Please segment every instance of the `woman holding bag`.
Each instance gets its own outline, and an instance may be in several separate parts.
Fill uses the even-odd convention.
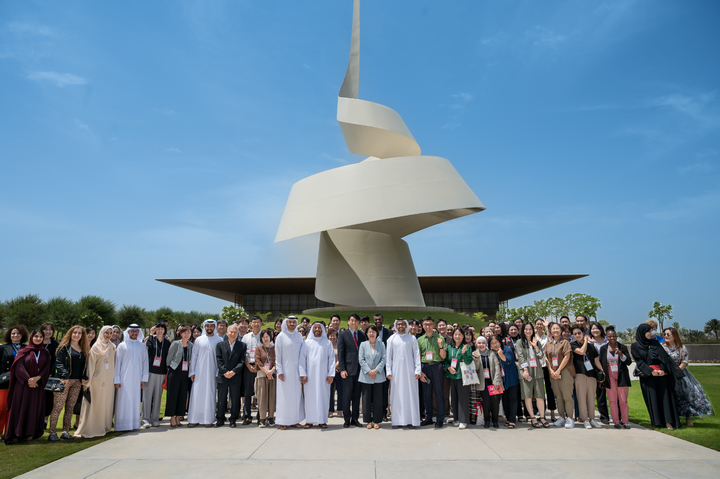
[[[492,427],[498,429],[499,407],[503,389],[502,386],[503,382],[501,362],[498,351],[491,351],[484,337],[479,337],[477,343],[477,348],[473,355],[475,357],[476,367],[480,380],[484,382],[485,387],[480,392],[483,406],[484,424],[484,428],[489,428],[492,420]],[[499,349],[501,344],[499,340],[495,339],[495,346]]]
[[[450,388],[452,409],[453,413],[454,423],[459,425],[459,429],[465,429],[470,420],[469,405],[469,397],[470,385],[463,385],[463,374],[461,370],[461,363],[470,364],[473,362],[471,347],[464,343],[466,334],[464,330],[458,328],[454,330],[452,337],[452,343],[447,345],[446,349],[447,353],[444,361],[445,373],[445,377],[450,378]]]

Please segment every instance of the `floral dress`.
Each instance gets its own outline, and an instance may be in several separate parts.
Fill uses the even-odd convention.
[[[700,384],[687,368],[684,368],[685,377],[680,380],[676,391],[678,402],[678,411],[680,416],[691,417],[691,416],[714,415],[713,408],[704,390]],[[682,363],[688,364],[688,354],[685,346],[678,348],[674,345],[669,347],[666,342],[662,342],[663,347],[676,363],[679,367]]]

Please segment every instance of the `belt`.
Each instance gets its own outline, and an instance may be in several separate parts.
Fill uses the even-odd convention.
[[[434,365],[443,364],[443,361],[439,361],[435,362],[427,362],[421,364],[428,365]]]

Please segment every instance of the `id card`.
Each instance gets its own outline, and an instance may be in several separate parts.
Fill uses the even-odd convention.
[[[519,359],[517,351],[515,351],[514,353],[515,357],[515,360],[518,361]]]
[[[610,367],[611,372],[618,372],[618,364],[616,363],[612,363],[611,362]]]
[[[108,370],[109,370],[109,363],[106,362],[105,365],[105,369]]]
[[[594,369],[589,359],[585,358],[583,364],[584,362],[584,364],[586,371],[591,371]]]
[[[536,358],[529,358],[529,363],[530,367],[535,368],[537,367],[537,362]]]
[[[553,359],[552,357],[552,365],[555,369],[556,368],[559,366],[558,358],[554,357]]]
[[[505,377],[505,372],[503,368],[501,368],[501,376],[504,377]]]
[[[425,354],[425,359],[428,361],[432,361],[433,359],[433,352],[431,351],[427,351]]]
[[[485,368],[484,371],[484,378],[489,379],[490,377],[490,373],[488,368]]]
[[[153,366],[155,367],[159,367],[161,364],[161,358],[159,357],[155,357],[153,361]]]
[[[271,368],[271,367],[270,363],[267,362],[265,363],[264,364],[265,369],[270,370]]]
[[[188,361],[183,361],[182,364],[182,371],[188,371],[189,367],[189,365]]]
[[[457,358],[452,358],[451,361],[451,367],[453,368],[457,368]]]
[[[255,352],[256,351],[252,350],[248,352],[249,356],[249,360],[254,362],[255,358]]]

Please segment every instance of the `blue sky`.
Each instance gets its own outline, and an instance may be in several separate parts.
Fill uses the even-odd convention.
[[[155,278],[300,276],[315,274],[318,237],[311,236],[276,244],[272,242],[292,183],[310,175],[362,159],[348,152],[335,118],[337,95],[348,61],[352,0],[316,0],[312,2],[249,1],[1,2],[0,12],[0,301],[32,292],[45,297],[97,294],[121,304],[219,312],[224,302],[156,282]],[[599,317],[628,328],[644,320],[654,301],[673,304],[676,318],[684,327],[697,328],[720,313],[715,298],[718,289],[720,213],[720,72],[718,59],[720,3],[714,1],[666,2],[362,1],[360,98],[389,106],[401,115],[426,154],[448,157],[488,210],[407,236],[419,275],[588,273],[590,277],[510,302],[515,307],[543,298],[582,292],[602,299]]]

